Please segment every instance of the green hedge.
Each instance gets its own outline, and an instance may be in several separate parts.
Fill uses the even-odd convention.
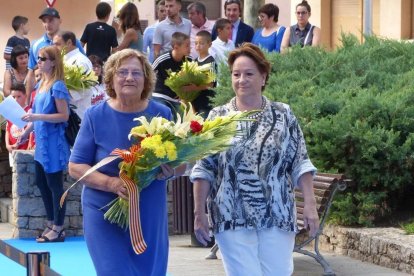
[[[309,155],[319,171],[343,173],[354,181],[354,186],[337,196],[332,209],[331,220],[342,225],[372,225],[377,221],[409,206],[413,196],[414,136],[414,44],[380,39],[373,37],[367,37],[365,43],[360,44],[353,35],[343,35],[342,40],[343,46],[332,52],[309,47],[303,49],[295,48],[287,55],[266,54],[272,65],[272,73],[265,94],[269,99],[290,104],[302,127],[307,143]],[[230,72],[226,66],[220,66],[221,71],[216,97],[212,100],[216,106],[226,103],[234,94],[231,87]]]

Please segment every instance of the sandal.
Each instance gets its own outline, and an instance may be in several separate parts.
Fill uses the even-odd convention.
[[[38,239],[43,238],[46,234],[53,230],[51,226],[46,226],[45,230],[42,232],[43,233],[39,235],[35,238]]]
[[[58,234],[58,236],[56,238],[50,239],[46,236],[43,236],[36,240],[39,243],[56,242],[64,242],[65,240],[65,236],[64,229],[63,229],[59,232],[53,229],[50,230]]]

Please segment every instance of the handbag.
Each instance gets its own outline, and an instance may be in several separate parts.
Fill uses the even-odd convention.
[[[69,117],[67,123],[67,125],[65,131],[65,135],[68,142],[72,148],[74,144],[78,133],[80,128],[81,119],[80,118],[74,110],[75,108],[76,110],[76,106],[72,105],[69,105]]]

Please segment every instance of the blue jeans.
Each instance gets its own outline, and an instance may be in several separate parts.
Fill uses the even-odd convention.
[[[35,182],[40,191],[42,198],[46,211],[47,216],[47,220],[52,221],[54,225],[61,226],[64,224],[64,220],[66,208],[66,200],[61,209],[60,205],[60,199],[64,192],[63,189],[63,172],[59,171],[54,173],[45,173],[43,166],[39,162],[35,161]]]

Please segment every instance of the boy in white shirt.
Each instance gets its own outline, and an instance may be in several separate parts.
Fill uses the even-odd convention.
[[[233,41],[228,38],[232,36],[232,26],[231,22],[227,19],[221,18],[216,21],[216,27],[218,34],[217,38],[212,42],[212,45],[209,50],[210,55],[213,56],[217,63],[222,62],[226,62],[227,60],[228,52],[232,51],[235,47]]]

